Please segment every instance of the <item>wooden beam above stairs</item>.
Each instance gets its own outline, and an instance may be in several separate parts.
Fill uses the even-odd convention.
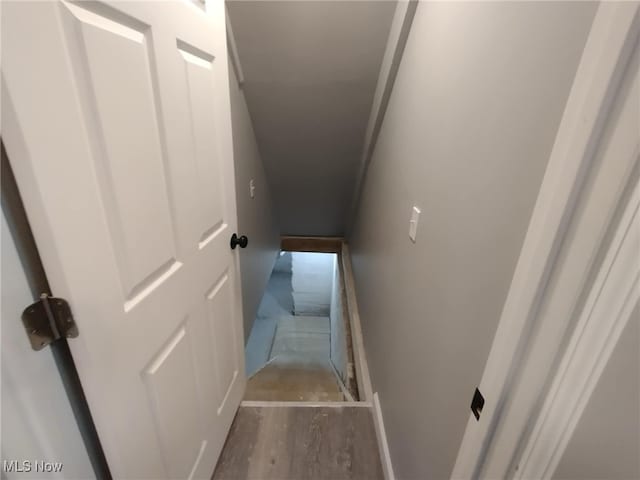
[[[332,253],[340,253],[342,249],[343,237],[321,237],[299,236],[283,236],[281,239],[281,251],[309,252]]]

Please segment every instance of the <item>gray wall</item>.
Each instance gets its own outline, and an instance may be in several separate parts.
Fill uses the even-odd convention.
[[[373,1],[306,1],[230,1],[227,5],[245,78],[245,92],[273,194],[282,235],[342,235],[350,203],[374,91],[395,6],[395,2]]]
[[[374,388],[379,394],[396,478],[440,480],[449,476],[468,420],[470,399],[483,371],[555,135],[596,8],[596,4],[549,2],[428,2],[419,3],[365,182],[360,207],[350,239],[363,333]],[[420,206],[422,213],[415,245],[407,238],[412,205]]]
[[[238,224],[239,234],[247,235],[249,239],[248,247],[239,251],[241,269],[245,342],[247,340],[279,249],[279,232],[272,210],[271,198],[260,154],[256,142],[251,120],[243,93],[238,84],[233,67],[229,64],[232,124]],[[250,198],[249,183],[252,178],[255,183],[255,198]]]
[[[583,480],[590,479],[625,480],[640,478],[640,307],[637,307],[615,348],[569,442],[553,478],[559,480]]]

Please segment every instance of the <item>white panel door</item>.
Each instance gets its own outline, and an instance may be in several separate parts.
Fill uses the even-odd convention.
[[[81,333],[70,345],[114,478],[206,478],[211,474],[244,389],[243,338],[237,254],[229,249],[229,239],[236,227],[235,201],[223,1],[210,2],[208,12],[191,2],[4,2],[2,6],[2,133],[54,295],[69,299]]]

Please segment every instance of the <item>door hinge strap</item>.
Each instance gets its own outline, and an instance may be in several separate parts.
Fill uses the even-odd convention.
[[[77,326],[73,318],[70,307],[67,301],[61,298],[49,297],[46,293],[42,293],[38,301],[32,304],[25,309],[22,314],[22,321],[30,341],[31,345],[34,350],[40,350],[51,343],[62,338],[75,338],[79,334]]]

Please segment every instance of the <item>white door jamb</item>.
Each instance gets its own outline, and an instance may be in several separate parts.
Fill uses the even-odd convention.
[[[640,28],[639,3],[602,3],[598,8],[569,96],[516,268],[494,340],[479,387],[485,398],[486,402],[479,421],[470,415],[451,478],[456,479],[477,478],[501,418],[502,410],[509,395],[514,380],[523,367],[522,353],[530,340],[531,328],[536,319],[541,300],[545,295],[555,260],[568,228],[586,175],[592,163],[593,149],[601,134]]]
[[[640,249],[640,182],[637,182],[601,268],[559,367],[528,442],[520,459],[515,479],[547,479],[553,475],[576,426],[621,335],[640,299],[640,264],[638,260]]]

